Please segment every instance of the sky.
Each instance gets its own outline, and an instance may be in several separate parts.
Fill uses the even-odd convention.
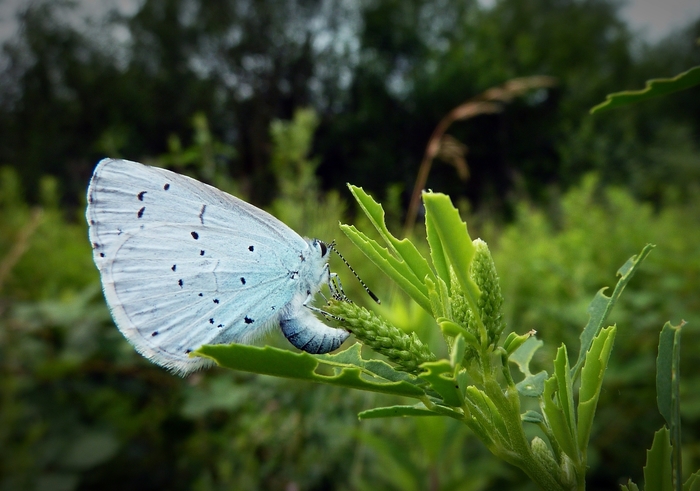
[[[700,0],[628,0],[621,11],[621,16],[626,20],[633,30],[639,33],[647,40],[651,42],[657,41],[674,30],[683,27],[689,22],[700,17]]]
[[[649,42],[655,42],[692,20],[700,17],[700,0],[624,0],[621,15],[629,24],[632,29]],[[14,18],[17,11],[27,5],[30,0],[0,0],[0,43],[13,36],[16,32],[17,24]],[[103,11],[105,6],[115,6],[124,13],[134,12],[140,2],[139,0],[102,0],[98,2],[91,0],[78,0],[87,15],[94,16]],[[483,5],[493,4],[494,0],[480,0]]]

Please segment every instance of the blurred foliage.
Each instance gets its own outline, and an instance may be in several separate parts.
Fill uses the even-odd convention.
[[[0,489],[199,489],[529,489],[519,472],[495,461],[459,424],[431,419],[357,422],[357,411],[391,401],[388,397],[212,370],[181,380],[141,359],[115,329],[101,297],[82,219],[77,223],[54,206],[59,200],[55,180],[43,179],[42,212],[35,212],[22,201],[17,173],[5,167],[0,182],[2,267],[13,260],[0,292],[0,398]],[[519,207],[514,222],[502,229],[485,227],[481,235],[489,240],[502,278],[508,327],[521,332],[534,328],[550,347],[562,341],[576,345],[591,293],[612,281],[611,271],[648,240],[659,244],[613,314],[621,329],[593,433],[590,486],[609,487],[624,475],[636,478],[654,430],[661,424],[654,403],[653,367],[658,330],[666,319],[684,318],[695,326],[700,310],[697,302],[700,274],[697,228],[687,226],[700,221],[700,202],[669,199],[659,211],[637,201],[620,188],[603,187],[595,176],[589,176],[582,184],[555,201],[547,212],[526,204]],[[276,167],[285,178],[272,208],[302,232],[331,238],[346,205],[333,193],[321,193],[312,171],[316,162],[306,150],[316,120],[312,112],[299,111],[292,122],[278,121],[272,127]],[[382,312],[398,326],[426,335],[421,309],[383,286],[388,283],[346,243],[340,248],[384,301]],[[682,387],[687,442],[697,441],[700,378],[691,368],[698,337],[691,327],[684,338]],[[351,297],[367,298],[339,261],[332,267],[340,273]],[[694,444],[685,450],[690,469],[697,466],[700,456]],[[284,343],[279,334],[269,342]]]
[[[444,165],[433,170],[425,186],[508,212],[514,207],[512,191],[521,187],[539,201],[545,200],[550,183],[570,187],[585,173],[595,169],[604,181],[629,184],[637,197],[660,199],[658,168],[663,168],[665,182],[684,187],[687,155],[678,149],[696,149],[700,123],[697,88],[617,114],[581,117],[608,93],[638,86],[649,78],[672,76],[700,63],[698,20],[657,45],[648,45],[636,38],[619,18],[619,5],[611,0],[549,0],[497,1],[489,8],[474,0],[379,0],[365,3],[336,0],[263,0],[259,1],[145,0],[136,4],[134,13],[104,12],[91,22],[81,21],[80,2],[42,0],[25,5],[19,17],[19,35],[4,44],[0,67],[0,161],[17,169],[31,203],[38,202],[38,181],[46,174],[58,177],[65,203],[78,204],[93,163],[105,156],[146,160],[178,146],[188,148],[192,114],[205,115],[214,139],[238,151],[220,163],[254,202],[266,204],[274,198],[271,121],[291,118],[296,107],[313,107],[320,116],[314,144],[323,189],[340,189],[351,181],[380,197],[388,188],[398,189],[402,205],[407,204],[426,143],[437,123],[453,108],[480,93],[515,77],[546,74],[559,80],[556,88],[538,90],[497,114],[489,114],[453,125],[449,136],[467,148],[470,176],[466,184],[455,179],[455,170]]]
[[[656,409],[656,394],[653,375],[659,331],[668,319],[677,324],[682,318],[689,323],[682,349],[681,408],[687,421],[683,431],[688,441],[696,441],[700,433],[699,375],[694,369],[695,354],[700,347],[700,337],[695,326],[700,325],[700,305],[697,294],[700,276],[700,228],[688,224],[700,223],[700,201],[674,202],[673,194],[659,211],[636,200],[622,188],[604,187],[595,175],[589,175],[546,212],[525,204],[519,207],[515,222],[502,231],[484,230],[484,236],[493,236],[492,248],[495,262],[501,274],[507,325],[519,332],[535,329],[550,351],[538,353],[543,364],[554,358],[554,348],[563,342],[570,346],[578,346],[578,336],[587,319],[586,311],[591,293],[612,283],[612,272],[643,243],[651,242],[657,245],[614,309],[610,321],[616,322],[619,328],[596,419],[592,443],[599,455],[591,457],[592,470],[588,485],[595,488],[596,479],[615,480],[644,465],[644,452],[631,452],[631,448],[649,448],[654,431],[663,423]],[[697,447],[693,444],[685,450],[690,469],[699,463]]]
[[[700,20],[652,47],[636,40],[620,20],[614,3],[603,0],[504,0],[487,9],[475,1],[429,0],[204,2],[199,0],[144,0],[133,16],[114,13],[97,25],[75,23],[72,2],[32,2],[21,15],[19,35],[4,45],[0,80],[0,360],[0,490],[177,489],[363,490],[378,489],[529,489],[519,471],[500,465],[460,426],[448,421],[405,420],[357,423],[357,411],[380,404],[381,396],[212,370],[181,380],[141,359],[115,329],[101,295],[83,217],[85,185],[96,161],[104,156],[131,158],[183,171],[269,208],[301,234],[339,242],[340,250],[382,300],[381,314],[432,344],[423,311],[393,290],[336,229],[340,218],[367,230],[362,217],[348,219],[347,203],[338,192],[349,181],[383,196],[389,228],[397,234],[426,142],[438,121],[452,108],[488,88],[520,75],[545,74],[558,78],[559,85],[510,104],[503,112],[454,125],[449,134],[468,147],[470,178],[465,187],[450,166],[435,166],[426,186],[462,198],[463,210],[477,210],[483,236],[490,244],[502,280],[508,328],[521,333],[534,328],[547,343],[576,343],[592,292],[613,282],[612,271],[649,241],[658,244],[612,314],[620,329],[591,440],[589,487],[610,488],[626,475],[639,482],[645,451],[661,421],[655,409],[653,367],[658,331],[667,319],[689,321],[683,341],[681,390],[688,469],[700,467],[700,377],[695,369],[700,313],[700,202],[698,198],[700,109],[698,88],[590,118],[585,112],[610,92],[636,87],[649,78],[672,76],[700,63]],[[367,298],[337,257],[332,263],[352,299]],[[312,106],[318,115],[294,110]]]

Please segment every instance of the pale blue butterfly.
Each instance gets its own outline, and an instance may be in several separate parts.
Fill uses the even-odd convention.
[[[303,238],[272,215],[213,187],[177,173],[121,159],[103,159],[95,168],[88,190],[87,218],[95,263],[100,271],[104,294],[118,328],[142,355],[157,364],[183,375],[210,364],[205,358],[188,356],[203,344],[250,343],[279,325],[286,338],[296,347],[310,353],[324,353],[337,349],[349,335],[347,331],[325,325],[313,313],[311,301],[325,283],[335,291],[328,263],[329,247],[320,240]]]

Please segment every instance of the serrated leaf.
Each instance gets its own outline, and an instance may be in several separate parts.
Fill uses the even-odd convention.
[[[645,491],[673,491],[671,461],[672,450],[669,437],[669,430],[665,427],[663,427],[655,433],[652,446],[647,452],[647,460],[644,469]]]
[[[696,66],[672,78],[655,79],[647,80],[645,89],[629,91],[624,91],[608,94],[605,101],[593,107],[589,113],[594,114],[606,110],[642,101],[655,97],[660,96],[687,89],[700,84],[700,66]]]
[[[543,393],[545,380],[549,376],[545,370],[533,375],[530,370],[529,365],[535,353],[544,343],[533,336],[526,340],[509,356],[508,360],[517,365],[519,369],[525,376],[523,380],[515,385],[519,393],[528,397],[538,397]]]
[[[416,385],[424,384],[416,377],[406,372],[396,370],[390,365],[382,360],[374,359],[364,359],[361,354],[362,346],[360,343],[355,343],[345,350],[332,354],[315,355],[315,358],[330,366],[336,366],[341,368],[347,366],[357,366],[361,367],[369,372],[374,376],[382,378],[389,381],[396,382],[404,381]]]
[[[423,192],[423,199],[426,210],[426,222],[432,222],[429,226],[434,230],[441,243],[444,253],[452,267],[459,282],[463,292],[474,312],[478,312],[477,301],[481,293],[477,285],[470,277],[470,268],[475,252],[475,248],[469,235],[466,224],[462,221],[458,211],[453,205],[449,197],[441,193],[427,193]]]
[[[433,220],[426,219],[426,233],[427,239],[430,249],[431,259],[438,277],[442,279],[451,291],[451,277],[448,263],[443,246]]]
[[[516,350],[509,356],[509,361],[517,365],[520,371],[527,376],[531,375],[529,365],[536,351],[543,346],[544,342],[534,337],[529,338]]]
[[[555,361],[555,372],[545,383],[545,387],[542,399],[543,403],[543,410],[552,431],[560,447],[575,463],[580,461],[578,450],[576,429],[573,408],[573,399],[571,381],[569,374],[568,359],[565,344],[558,349]]]
[[[321,383],[350,388],[417,398],[425,396],[425,392],[419,387],[405,380],[393,381],[388,379],[386,374],[379,376],[377,365],[383,363],[393,371],[389,365],[379,360],[362,360],[361,364],[347,362],[348,354],[324,355],[322,359],[303,352],[297,353],[268,346],[260,347],[237,344],[228,345],[205,345],[193,353],[212,359],[222,367],[242,371]],[[334,375],[323,375],[316,372],[317,368],[323,364],[337,369]]]
[[[657,359],[656,387],[657,395],[657,403],[659,411],[666,421],[668,427],[673,428],[677,422],[676,418],[675,403],[678,399],[678,393],[673,389],[677,389],[678,375],[680,352],[680,342],[681,326],[672,326],[669,321],[665,323],[660,334]]]
[[[528,397],[538,397],[543,394],[545,381],[547,380],[548,374],[547,372],[543,370],[536,374],[527,376],[521,381],[516,384],[516,388],[521,395]]]
[[[395,253],[411,270],[417,278],[422,279],[428,277],[435,282],[435,276],[427,261],[420,253],[413,243],[407,238],[399,240],[390,233],[385,223],[385,215],[382,206],[378,203],[360,187],[348,185],[351,192],[366,215],[382,237]]]
[[[590,348],[592,341],[598,334],[603,327],[609,314],[623,290],[634,274],[641,263],[655,246],[651,244],[647,244],[638,255],[633,256],[619,269],[617,273],[620,277],[611,296],[607,297],[602,293],[606,288],[599,290],[588,308],[589,320],[581,334],[579,353],[576,363],[572,369],[571,374],[572,381],[576,381],[585,359],[586,354]]]
[[[581,386],[579,390],[578,419],[578,443],[581,454],[585,455],[589,441],[591,428],[597,405],[604,375],[615,338],[616,328],[611,326],[602,330],[594,340],[586,358],[581,375]]]
[[[353,226],[341,224],[340,228],[353,244],[361,250],[376,266],[388,276],[427,312],[432,315],[432,311],[426,285],[422,282],[423,278],[419,279],[405,262],[393,256],[386,248],[381,246],[375,241],[359,231]]]
[[[428,409],[424,405],[420,404],[421,405],[399,405],[376,408],[360,412],[358,416],[360,420],[381,418],[396,417],[421,416],[437,416],[441,415]]]
[[[433,242],[439,241],[448,263],[448,270],[454,274],[461,288],[461,293],[472,313],[472,319],[476,321],[478,328],[478,338],[480,343],[486,343],[488,335],[479,314],[478,301],[481,293],[476,283],[472,280],[470,272],[472,263],[476,250],[468,233],[467,226],[461,219],[458,210],[453,206],[449,196],[439,193],[429,193],[423,192],[423,200],[426,211],[426,226],[435,231]]]
[[[454,370],[449,361],[444,359],[433,362],[426,362],[421,365],[421,369],[426,370],[417,376],[429,383],[434,391],[438,393],[446,405],[454,407],[460,407],[463,402],[461,393],[456,380],[453,375]]]
[[[657,403],[660,413],[665,419],[670,432],[670,439],[673,449],[673,470],[676,482],[681,482],[681,430],[680,407],[680,353],[681,333],[684,322],[677,326],[673,326],[667,321],[660,334],[657,361],[656,386],[657,394]]]
[[[691,475],[686,481],[683,485],[683,491],[700,491],[700,471],[697,471]]]

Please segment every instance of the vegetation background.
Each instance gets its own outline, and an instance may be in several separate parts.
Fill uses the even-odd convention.
[[[614,284],[617,267],[649,241],[658,245],[612,314],[620,329],[602,394],[591,446],[590,489],[612,489],[630,477],[639,483],[646,450],[662,421],[655,406],[654,364],[659,331],[665,320],[689,322],[683,341],[682,403],[685,469],[700,468],[700,373],[695,362],[700,340],[700,88],[594,116],[587,111],[611,92],[642,87],[646,79],[672,76],[700,63],[700,20],[652,45],[630,32],[613,0],[545,0],[497,1],[488,8],[473,0],[225,0],[142,0],[133,14],[110,13],[98,22],[81,22],[72,2],[34,2],[21,12],[19,35],[3,44],[0,71],[0,490],[387,490],[532,490],[522,473],[497,461],[457,422],[423,418],[358,423],[356,414],[382,397],[213,369],[181,380],[139,357],[114,327],[102,296],[83,217],[87,182],[97,160],[109,155],[172,168],[218,186],[273,212],[302,234],[340,241],[342,251],[386,304],[383,314],[441,350],[435,328],[339,235],[337,222],[361,223],[344,183],[360,184],[384,204],[392,230],[399,235],[425,148],[436,124],[456,105],[516,77],[544,75],[556,78],[556,86],[538,88],[499,106],[499,111],[454,123],[425,186],[451,195],[469,223],[471,235],[489,241],[502,280],[508,329],[521,333],[534,328],[547,345],[539,361],[546,369],[559,342],[575,347],[595,290]],[[361,301],[363,294],[337,263],[351,297]],[[284,346],[280,335],[268,341]]]

